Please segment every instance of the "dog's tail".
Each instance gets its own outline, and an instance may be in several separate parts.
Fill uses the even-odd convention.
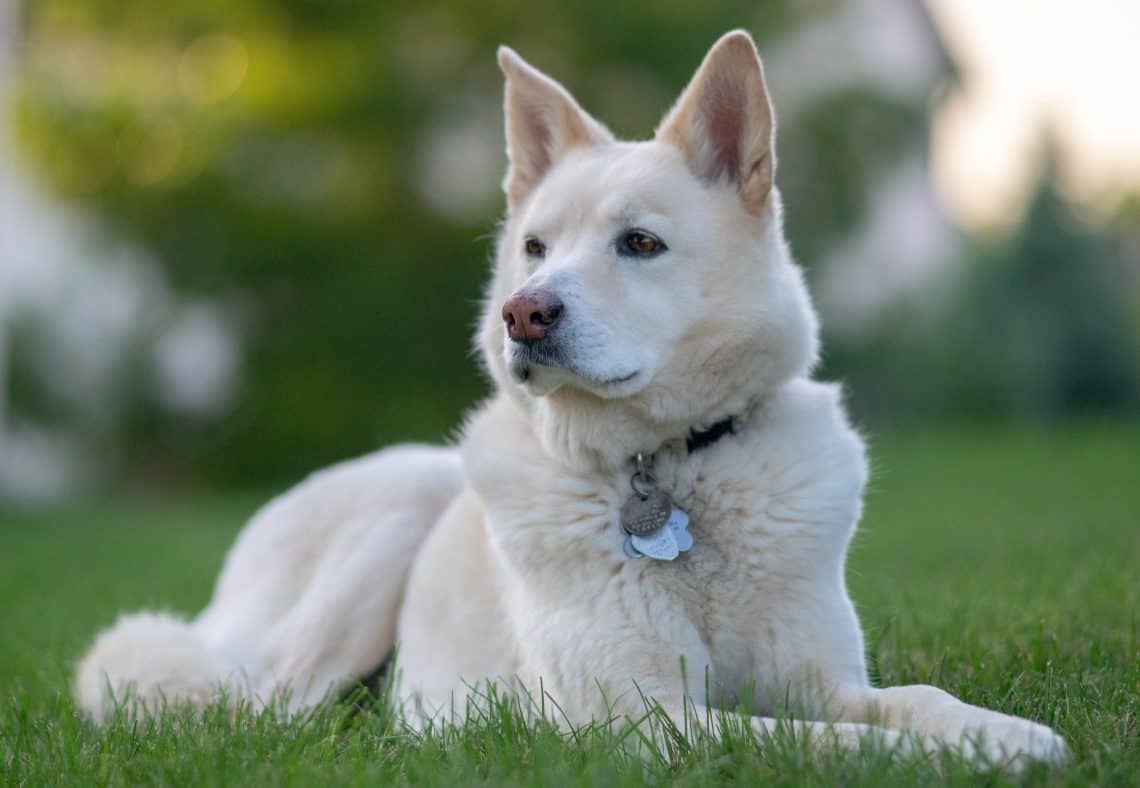
[[[317,703],[332,689],[340,689],[373,671],[393,649],[406,577],[425,538],[464,485],[462,463],[456,450],[406,445],[391,448],[326,469],[269,503],[252,518],[231,549],[209,605],[192,622],[168,613],[144,612],[125,615],[99,636],[76,670],[75,693],[79,706],[100,723],[116,708],[153,715],[168,705],[206,706],[216,699],[232,703],[247,700],[256,708],[283,700],[292,711]]]
[[[113,626],[99,634],[92,648],[79,664],[75,681],[75,695],[80,706],[99,724],[118,705],[155,714],[169,703],[192,703],[199,706],[205,705],[221,693],[224,670],[214,655],[186,620],[164,612],[140,612],[121,616]]]

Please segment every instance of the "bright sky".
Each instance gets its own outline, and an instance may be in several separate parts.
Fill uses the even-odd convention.
[[[947,101],[935,123],[934,166],[938,190],[958,218],[969,224],[999,224],[1014,218],[1032,178],[1042,129],[1048,126],[1064,153],[1062,177],[1068,194],[1094,207],[1110,207],[1113,198],[1126,191],[1140,191],[1140,0],[927,0],[931,13],[961,71],[962,90]]]

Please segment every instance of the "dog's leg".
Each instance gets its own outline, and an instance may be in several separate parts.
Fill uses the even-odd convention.
[[[905,757],[925,754],[936,748],[920,734],[890,729],[876,725],[853,722],[837,722],[833,723],[738,715],[731,712],[717,711],[691,701],[683,703],[676,701],[660,706],[676,729],[688,736],[695,732],[722,739],[726,729],[746,727],[763,742],[767,739],[785,737],[793,741],[806,741],[813,750],[841,749],[854,751],[866,746],[894,752]]]
[[[406,574],[422,538],[414,527],[399,528],[388,522],[385,527],[345,529],[356,538],[332,546],[306,590],[293,608],[268,632],[260,656],[260,679],[256,694],[261,705],[284,699],[290,711],[312,706],[332,691],[338,691],[376,667],[389,653],[394,645],[397,614],[403,595]]]
[[[1061,764],[1068,755],[1065,741],[1048,727],[1031,721],[964,703],[943,690],[928,685],[910,685],[881,689],[870,687],[847,687],[836,690],[830,704],[846,721],[881,725],[888,728],[915,732],[939,744],[959,748],[970,759],[987,764],[1015,768],[1032,759]]]
[[[814,751],[843,750],[855,751],[867,746],[909,757],[922,756],[937,750],[937,744],[923,739],[920,735],[873,725],[848,722],[829,723],[742,715],[731,711],[719,711],[693,701],[674,699],[664,703],[656,702],[636,713],[627,705],[625,719],[636,726],[659,748],[672,734],[652,719],[656,713],[663,713],[668,720],[668,725],[687,738],[697,735],[705,735],[719,739],[736,731],[748,731],[762,743],[770,740],[807,743]],[[450,703],[407,704],[401,710],[402,723],[412,731],[421,732],[436,725],[463,725],[471,719],[494,713],[494,703],[487,700],[493,696],[506,697],[520,688],[508,685],[499,685],[497,691],[492,691],[489,683],[470,688],[471,692],[452,699]],[[523,691],[524,700],[519,707],[524,714],[540,715],[559,728],[568,722],[556,705],[550,705],[540,712],[533,694]],[[614,719],[612,710],[606,717]]]

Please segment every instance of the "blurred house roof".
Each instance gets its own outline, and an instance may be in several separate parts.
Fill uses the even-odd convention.
[[[815,268],[815,294],[826,324],[853,336],[872,325],[884,308],[899,298],[922,298],[939,289],[926,286],[947,270],[960,247],[959,235],[934,192],[929,163],[929,138],[920,136],[912,149],[900,151],[894,167],[876,175],[867,188],[865,220]],[[773,50],[766,60],[776,104],[783,116],[792,116],[832,93],[865,87],[906,103],[918,103],[928,110],[943,86],[957,79],[957,70],[925,6],[914,0],[856,0],[790,36]]]
[[[784,113],[795,112],[831,92],[864,84],[872,86],[877,90],[902,97],[925,96],[944,82],[955,79],[957,74],[953,62],[924,5],[914,0],[855,0],[831,15],[822,17],[768,51],[765,61],[776,102]]]

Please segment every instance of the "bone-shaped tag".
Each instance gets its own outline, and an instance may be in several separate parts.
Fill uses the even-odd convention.
[[[682,510],[674,506],[669,518],[666,523],[666,527],[672,531],[677,542],[679,552],[687,552],[693,545],[693,538],[687,529],[690,521],[688,515]]]
[[[687,530],[689,519],[686,513],[674,506],[668,519],[662,527],[650,534],[644,536],[628,535],[623,546],[627,556],[634,558],[647,557],[671,562],[682,552],[689,550],[693,544],[693,537]]]
[[[655,559],[669,561],[675,560],[679,553],[679,547],[672,528],[663,526],[656,531],[646,536],[630,535],[630,542],[633,548],[643,555]]]

